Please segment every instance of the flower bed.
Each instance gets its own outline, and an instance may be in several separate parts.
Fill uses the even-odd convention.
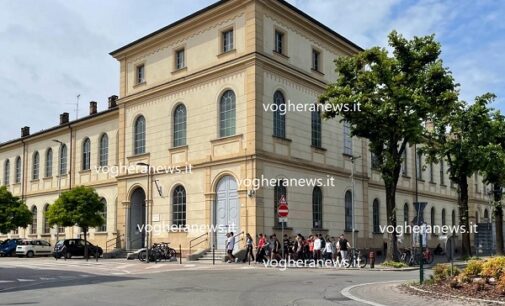
[[[418,288],[437,294],[447,294],[471,298],[476,298],[490,300],[505,301],[505,257],[496,257],[485,260],[477,259],[470,260],[464,270],[460,270],[455,267],[451,272],[451,266],[447,264],[437,264],[433,269],[433,276]]]

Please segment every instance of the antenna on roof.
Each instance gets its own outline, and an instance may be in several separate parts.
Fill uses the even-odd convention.
[[[79,101],[80,95],[79,93],[76,97],[76,110],[75,108],[76,114],[76,120],[78,119],[79,107]]]

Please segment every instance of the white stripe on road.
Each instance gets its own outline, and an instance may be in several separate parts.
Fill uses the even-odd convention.
[[[30,279],[17,279],[19,283],[20,282],[31,282],[36,280]]]
[[[388,306],[386,305],[385,305],[362,299],[355,296],[349,292],[353,289],[357,287],[370,285],[386,283],[404,282],[406,281],[398,280],[394,280],[392,281],[381,282],[365,283],[359,284],[351,286],[344,288],[341,292],[342,295],[352,300],[353,300],[366,304],[376,306]]]
[[[0,280],[0,283],[6,283],[13,282],[15,281],[7,280]]]
[[[51,277],[40,277],[40,280],[45,280],[43,281],[50,280],[54,280],[57,278]]]

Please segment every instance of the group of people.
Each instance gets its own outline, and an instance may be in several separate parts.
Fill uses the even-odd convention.
[[[310,235],[306,238],[300,233],[294,237],[290,237],[285,233],[281,243],[275,233],[269,236],[259,233],[256,244],[251,235],[247,232],[245,240],[246,253],[242,261],[246,263],[249,259],[254,262],[260,263],[266,260],[277,260],[290,258],[296,260],[341,260],[347,258],[348,250],[352,249],[350,244],[343,234],[337,238],[328,236],[323,237],[323,234],[314,234]],[[235,242],[235,237],[232,232],[227,234],[226,250],[227,250],[229,263],[240,261],[233,254]],[[253,253],[256,248],[256,254]]]

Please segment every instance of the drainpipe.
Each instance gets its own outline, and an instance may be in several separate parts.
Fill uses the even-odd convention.
[[[21,192],[21,198],[24,202],[25,198],[25,189],[26,183],[25,185],[26,173],[25,169],[26,161],[26,144],[24,140],[22,139],[21,141],[23,145],[22,162],[22,169]]]

